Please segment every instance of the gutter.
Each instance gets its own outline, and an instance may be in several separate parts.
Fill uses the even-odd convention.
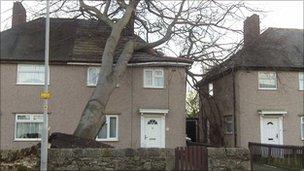
[[[189,64],[191,63],[175,62],[145,62],[141,63],[131,63],[127,65],[130,66],[191,66],[192,64],[193,63]]]
[[[187,67],[193,65],[189,63],[177,62],[145,62],[141,63],[130,63],[126,65],[132,67],[141,66],[176,66]],[[102,64],[100,63],[91,63],[75,62],[67,62],[67,65],[80,65],[95,66],[99,66]]]

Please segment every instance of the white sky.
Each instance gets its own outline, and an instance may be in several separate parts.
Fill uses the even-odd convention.
[[[248,5],[252,5],[252,6],[267,12],[260,16],[261,24],[261,28],[264,29],[268,27],[294,28],[299,28],[303,29],[303,1],[245,1]],[[1,0],[1,30],[10,28],[11,24],[11,18],[12,10],[11,10],[14,0]],[[36,2],[27,3],[25,7],[31,6],[32,9]],[[252,15],[249,13],[244,15]],[[29,0],[22,0],[25,1],[31,1]],[[241,23],[244,21],[240,21]]]

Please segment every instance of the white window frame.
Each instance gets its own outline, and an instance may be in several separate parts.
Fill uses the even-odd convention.
[[[19,75],[20,68],[23,66],[36,66],[34,65],[39,66],[43,66],[44,68],[44,65],[42,64],[18,64],[17,67],[16,84],[19,85],[44,85],[44,81],[41,83],[26,83],[20,82]],[[48,85],[50,85],[50,68],[49,66],[48,79]]]
[[[228,115],[224,116],[224,124],[225,134],[233,134],[234,132],[234,124],[233,115]],[[232,131],[230,133],[227,129],[226,123],[227,124],[230,123],[231,123],[232,127]],[[228,122],[227,119],[228,118],[230,118],[231,116],[231,121]]]
[[[214,96],[214,87],[213,83],[209,83],[208,86],[208,92],[209,96]]]
[[[299,82],[298,80],[299,84],[299,90],[304,90],[304,72],[299,72],[299,76],[298,74],[299,78]]]
[[[106,123],[107,134],[107,138],[98,138],[98,136],[97,134],[96,141],[118,141],[119,133],[118,128],[119,130],[119,122],[118,115],[106,115],[106,121],[105,125]],[[116,118],[116,136],[115,138],[111,138],[109,137],[110,135],[110,127],[108,126],[110,122],[110,118]]]
[[[99,73],[100,71],[100,67],[88,67],[87,70],[87,79],[86,83],[87,81],[87,86],[96,86],[97,84],[98,83],[95,84],[89,82],[90,75],[90,71],[89,73],[90,69],[95,68],[99,69]],[[96,81],[98,82],[98,80]]]
[[[163,68],[147,68],[143,70],[143,82],[144,88],[163,88],[165,87],[165,83],[164,70]],[[162,73],[163,81],[163,86],[156,86],[155,83],[155,72],[156,72],[159,71]],[[146,74],[145,76],[146,71],[151,71],[152,73],[152,85],[146,85]]]
[[[273,71],[259,71],[258,74],[258,89],[261,90],[277,90],[278,85],[277,80],[277,73]],[[260,84],[260,74],[264,74],[262,73],[270,73],[268,74],[272,73],[275,74],[275,88],[269,88],[261,87]]]
[[[17,123],[42,123],[43,125],[43,121],[35,121],[31,118],[34,116],[38,116],[37,115],[43,116],[43,114],[16,114],[15,117],[15,126],[14,137],[14,141],[41,141],[41,138],[18,138],[16,137],[17,133]],[[18,120],[18,116],[25,116],[23,115],[28,116],[30,116],[30,120],[22,121],[24,120]]]
[[[304,116],[300,117],[300,123],[301,123],[300,128],[301,130],[300,129],[301,135],[301,140],[304,140],[304,130],[303,132],[304,124]]]

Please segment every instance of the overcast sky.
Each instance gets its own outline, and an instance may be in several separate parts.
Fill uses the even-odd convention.
[[[299,28],[303,29],[303,1],[246,1],[248,4],[267,12],[260,16],[261,20],[261,28],[264,29],[268,27],[294,28]],[[14,0],[1,0],[1,30],[7,29],[11,27],[11,21],[12,7]],[[35,2],[31,3],[27,2],[25,6],[29,8],[30,5],[32,8]],[[244,15],[252,15],[248,13]],[[23,1],[29,1],[25,0]]]

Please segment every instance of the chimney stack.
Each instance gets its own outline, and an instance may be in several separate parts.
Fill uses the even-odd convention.
[[[12,25],[12,27],[14,27],[21,24],[26,22],[26,11],[21,2],[14,2],[13,7]]]
[[[259,16],[257,14],[253,14],[252,16],[246,18],[246,20],[244,22],[244,46],[246,46],[253,42],[255,39],[259,37],[260,33],[260,25]]]

